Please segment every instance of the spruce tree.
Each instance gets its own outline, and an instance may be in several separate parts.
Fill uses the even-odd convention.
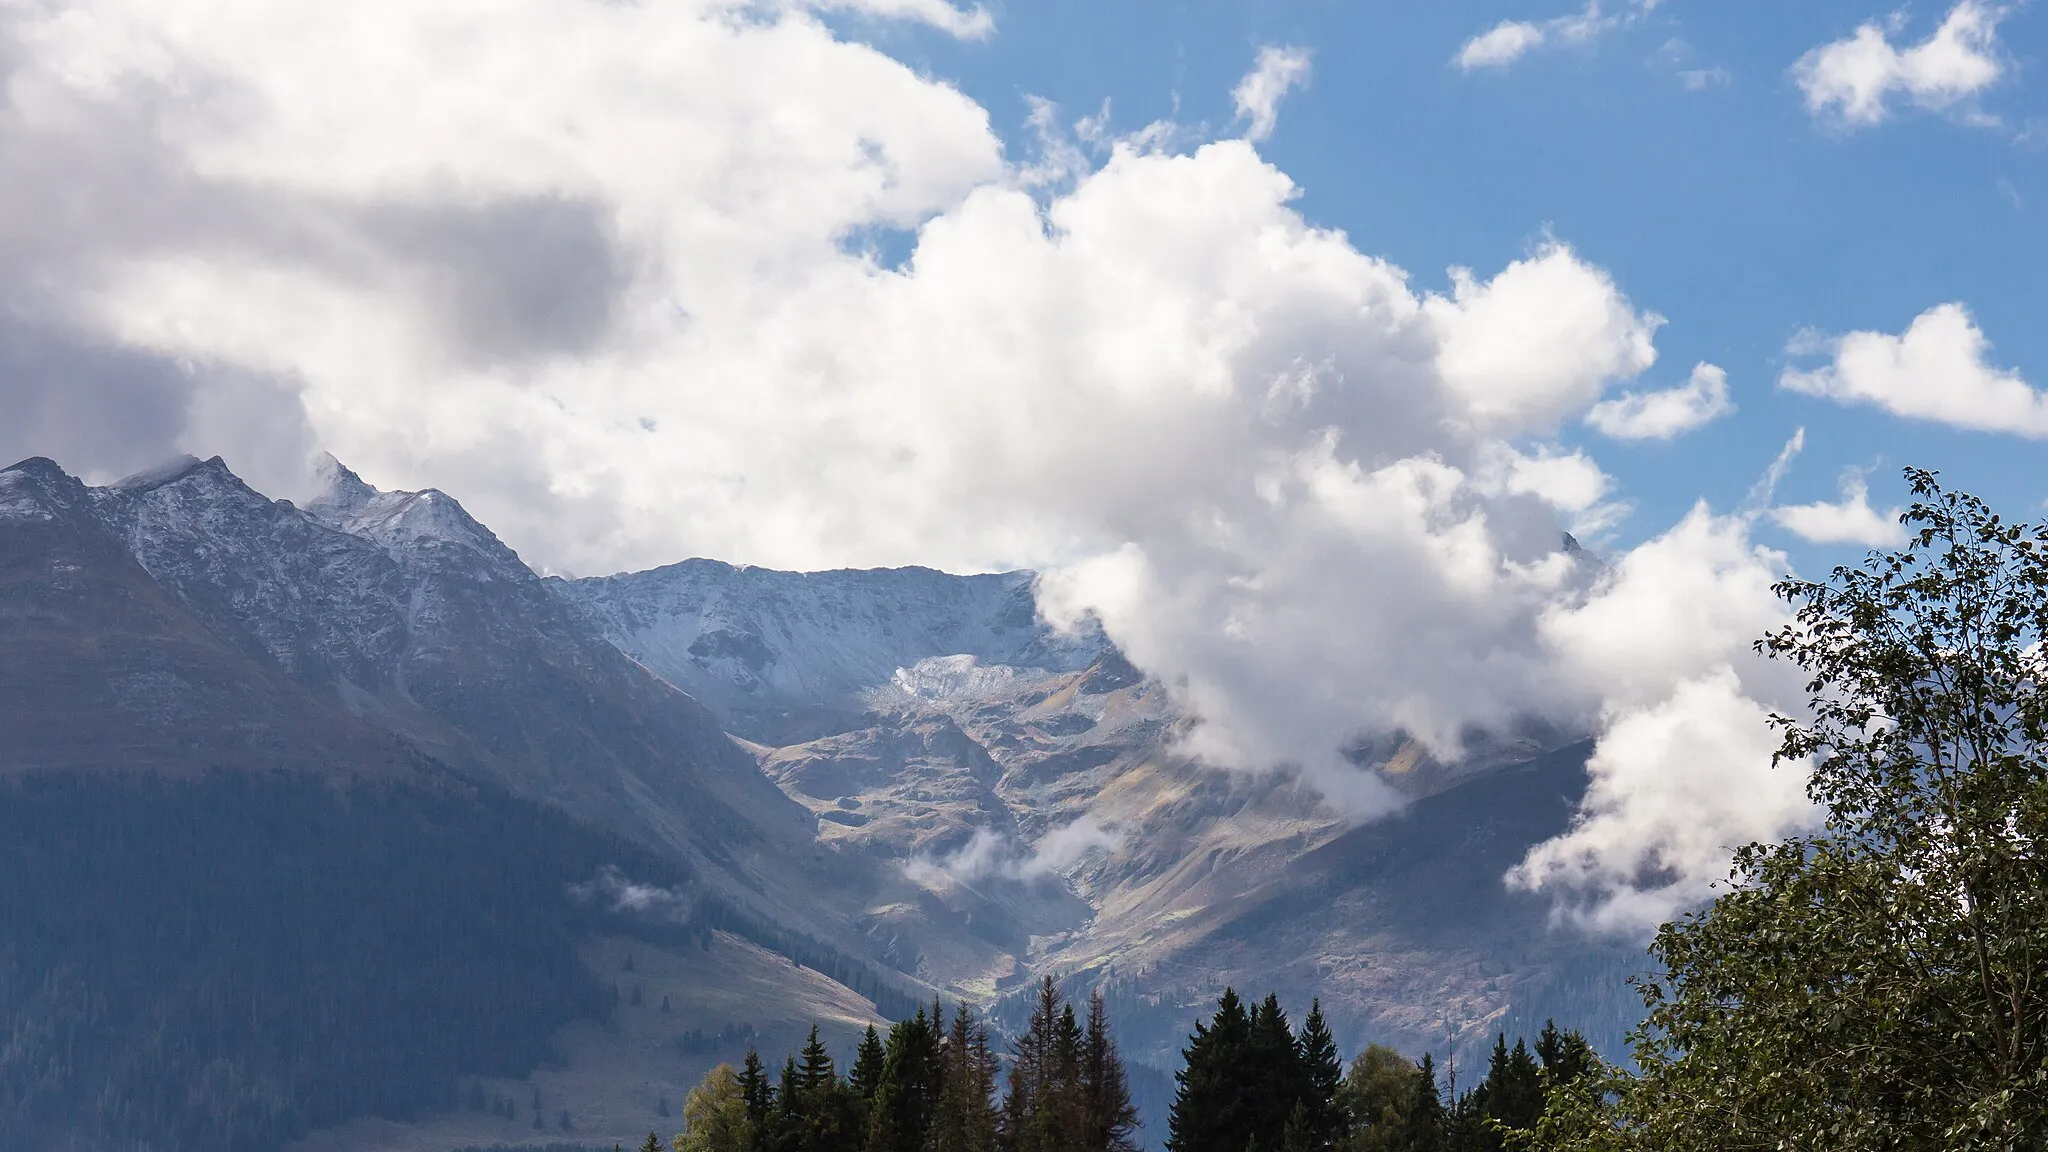
[[[850,1071],[850,1086],[866,1107],[871,1108],[882,1073],[885,1051],[876,1029],[870,1024],[857,1050],[855,1060]]]
[[[1519,1131],[1532,1129],[1544,1111],[1544,1089],[1538,1065],[1524,1042],[1519,1039],[1511,1051],[1505,1048],[1504,1034],[1498,1037],[1485,1085],[1486,1097],[1484,1115],[1504,1128]]]
[[[997,1152],[999,1127],[994,1097],[999,1063],[989,1046],[987,1030],[964,1003],[957,1007],[942,1050],[944,1069],[927,1145],[928,1152]]]
[[[1417,1066],[1418,1073],[1413,1082],[1411,1102],[1403,1119],[1402,1146],[1407,1152],[1444,1152],[1446,1123],[1447,1119],[1435,1071],[1433,1057],[1426,1052]]]
[[[1576,1030],[1560,1031],[1553,1020],[1547,1021],[1536,1046],[1536,1054],[1541,1064],[1546,1093],[1559,1090],[1574,1083],[1594,1069],[1599,1063],[1589,1042]]]
[[[1002,1118],[1003,1143],[1008,1152],[1069,1152],[1080,1143],[1082,1106],[1079,1091],[1081,1034],[1070,1005],[1066,1004],[1055,982],[1048,976],[1042,980],[1034,1010],[1024,1035],[1013,1042],[1013,1060]]]
[[[937,1028],[922,1008],[914,1017],[897,1022],[891,1029],[882,1060],[865,1135],[866,1152],[923,1152],[938,1089],[939,1058]]]
[[[739,1083],[748,1122],[746,1152],[768,1152],[772,1117],[775,1110],[774,1089],[756,1050],[750,1047],[739,1075]]]
[[[1137,1112],[1131,1101],[1126,1071],[1110,1031],[1103,997],[1099,989],[1090,994],[1088,1019],[1082,1043],[1080,1086],[1082,1097],[1081,1152],[1138,1152],[1133,1136],[1138,1126]]]
[[[1176,1073],[1177,1091],[1169,1118],[1168,1152],[1245,1152],[1252,1144],[1254,1118],[1244,1098],[1247,1059],[1251,1040],[1251,1020],[1234,988],[1226,988],[1211,1019],[1197,1024],[1183,1053],[1183,1067]]]
[[[1348,1127],[1342,1100],[1344,1072],[1335,1042],[1316,998],[1295,1040],[1299,1070],[1299,1101],[1304,1113],[1303,1141],[1310,1152],[1324,1152],[1335,1147]]]
[[[1301,1073],[1294,1035],[1276,995],[1270,993],[1251,1013],[1249,1045],[1242,1074],[1247,1081],[1245,1106],[1250,1115],[1250,1147],[1258,1152],[1278,1152],[1289,1116],[1302,1094]]]
[[[769,1122],[769,1130],[766,1140],[766,1152],[807,1152],[803,1143],[803,1102],[799,1076],[794,1055],[785,1058],[775,1096],[775,1106]]]
[[[856,1097],[838,1076],[834,1062],[820,1037],[818,1028],[813,1024],[795,1070],[794,1115],[796,1126],[794,1145],[796,1152],[844,1152],[859,1141],[853,1122],[858,1106]]]

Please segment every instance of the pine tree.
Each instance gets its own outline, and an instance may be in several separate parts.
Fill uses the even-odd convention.
[[[767,1152],[806,1152],[803,1143],[803,1103],[798,1072],[794,1056],[787,1056],[781,1071],[766,1141]]]
[[[650,1132],[641,1146],[639,1152],[663,1152],[660,1140],[657,1134]],[[682,1145],[679,1136],[677,1145],[676,1152],[682,1152]],[[617,1144],[614,1151],[617,1152]]]
[[[769,1125],[771,1133],[766,1152],[843,1152],[858,1144],[854,1117],[859,1101],[837,1075],[836,1066],[814,1025],[799,1057],[787,1058],[781,1076],[781,1085]]]
[[[810,1029],[806,1043],[802,1051],[798,1080],[799,1091],[806,1098],[823,1092],[837,1080],[835,1063],[821,1040],[818,1027],[814,1024]]]
[[[1309,1152],[1327,1152],[1335,1147],[1348,1128],[1342,1097],[1344,1073],[1336,1045],[1316,998],[1304,1020],[1296,1040],[1300,1095],[1299,1102],[1305,1114],[1301,1139]]]
[[[1280,1146],[1281,1152],[1313,1152],[1310,1115],[1306,1100],[1297,1100],[1291,1110],[1283,1130]]]
[[[1519,1131],[1531,1129],[1543,1112],[1544,1090],[1538,1066],[1525,1044],[1519,1039],[1512,1050],[1506,1049],[1504,1033],[1497,1040],[1484,1085],[1484,1116],[1505,1128]]]
[[[1183,1067],[1176,1073],[1177,1091],[1169,1118],[1168,1152],[1244,1152],[1251,1146],[1253,1117],[1245,1105],[1243,1080],[1251,1037],[1251,1021],[1234,989],[1226,988],[1211,1019],[1197,1024],[1183,1055]]]
[[[1108,1025],[1106,1007],[1099,989],[1090,994],[1088,1020],[1082,1044],[1080,1079],[1083,1106],[1081,1152],[1138,1152],[1134,1137],[1139,1121],[1130,1097],[1126,1072]]]

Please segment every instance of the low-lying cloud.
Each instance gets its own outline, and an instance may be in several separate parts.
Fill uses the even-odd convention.
[[[828,29],[801,5],[699,0],[653,5],[377,1],[293,8],[255,0],[43,0],[0,7],[0,55],[14,64],[0,117],[0,261],[17,270],[13,357],[58,364],[37,397],[90,368],[90,403],[45,402],[35,423],[0,425],[0,452],[67,452],[74,467],[118,469],[168,447],[245,459],[323,445],[382,486],[453,490],[539,568],[603,572],[701,555],[790,568],[919,563],[961,570],[1037,566],[1048,614],[1097,613],[1113,640],[1202,719],[1193,749],[1233,767],[1291,764],[1359,813],[1394,801],[1336,753],[1358,733],[1403,729],[1451,757],[1467,732],[1535,715],[1603,732],[1588,819],[1523,879],[1582,890],[1607,919],[1681,903],[1722,870],[1703,846],[1773,834],[1797,819],[1749,726],[1783,695],[1746,649],[1775,611],[1765,586],[1784,561],[1749,540],[1749,520],[1700,511],[1603,568],[1560,549],[1563,527],[1609,528],[1628,506],[1593,457],[1556,439],[1592,411],[1617,435],[1677,434],[1722,406],[1714,381],[1697,376],[1676,399],[1640,390],[1662,321],[1589,257],[1554,239],[1430,284],[1299,214],[1294,183],[1257,151],[1307,58],[1264,53],[1238,90],[1246,136],[1205,140],[1169,124],[1114,138],[1039,107],[1037,150],[1015,155],[961,92]],[[1067,828],[1027,854],[987,843],[930,867],[1027,872],[1108,834]],[[827,6],[988,35],[986,12],[926,0],[840,0]],[[164,413],[100,444],[75,430],[121,410]],[[1687,789],[1714,797],[1672,847],[1658,848]],[[1646,861],[1680,876],[1640,895]],[[880,235],[902,241],[904,260],[876,256]]]
[[[970,886],[993,879],[1028,881],[1064,873],[1093,854],[1116,851],[1123,843],[1122,834],[1087,815],[1048,830],[1033,844],[1023,845],[1004,833],[985,828],[975,830],[966,843],[946,853],[916,856],[904,866],[907,875],[919,883],[930,883],[942,878]]]

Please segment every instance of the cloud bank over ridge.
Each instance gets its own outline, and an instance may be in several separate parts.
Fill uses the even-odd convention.
[[[110,475],[175,449],[223,453],[287,496],[295,460],[324,445],[383,486],[453,490],[538,566],[585,572],[647,566],[693,554],[788,567],[921,563],[957,569],[1039,566],[1049,613],[1098,612],[1117,643],[1203,717],[1192,747],[1229,765],[1301,764],[1337,803],[1371,814],[1393,799],[1335,755],[1354,732],[1401,727],[1450,756],[1468,731],[1538,712],[1603,732],[1586,820],[1520,874],[1526,884],[1584,892],[1592,916],[1622,926],[1689,899],[1723,869],[1725,845],[1805,819],[1796,772],[1771,772],[1756,721],[1786,690],[1746,650],[1776,612],[1765,587],[1784,561],[1748,539],[1749,521],[1701,510],[1599,572],[1558,549],[1560,527],[1617,513],[1598,462],[1554,438],[1653,367],[1661,318],[1632,302],[1609,273],[1554,240],[1431,290],[1293,209],[1296,186],[1255,148],[1301,69],[1267,55],[1240,90],[1248,136],[1167,147],[1186,133],[1143,128],[1049,189],[1042,157],[1010,155],[978,104],[867,46],[838,38],[802,7],[706,0],[658,6],[370,1],[279,13],[256,0],[21,0],[0,7],[0,56],[12,60],[0,147],[22,179],[0,193],[0,256],[37,288],[0,322],[0,355],[34,368],[0,388],[31,420],[0,435],[0,450],[54,452]],[[1725,404],[1724,383],[1696,376],[1682,396],[1629,393],[1611,418],[1620,434],[1675,434]],[[987,35],[982,10],[903,0],[832,4]],[[97,439],[83,431],[125,410],[157,413]],[[875,238],[894,235],[910,255],[884,264]]]

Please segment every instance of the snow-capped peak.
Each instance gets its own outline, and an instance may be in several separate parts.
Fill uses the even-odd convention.
[[[59,506],[70,504],[70,498],[83,490],[82,485],[47,458],[32,457],[0,471],[0,521],[54,520]]]
[[[313,470],[316,487],[315,494],[306,501],[304,510],[324,521],[351,516],[379,494],[378,490],[364,482],[360,476],[331,454],[323,451],[315,458]]]
[[[434,551],[451,545],[479,553],[493,562],[519,564],[518,558],[483,525],[468,514],[458,501],[435,488],[416,491],[383,491],[362,480],[359,475],[331,455],[323,452],[314,464],[319,491],[305,503],[303,511],[325,525],[400,552]]]
[[[173,481],[197,468],[204,463],[194,455],[181,454],[159,465],[139,471],[114,482],[110,487],[121,490],[153,488]]]

